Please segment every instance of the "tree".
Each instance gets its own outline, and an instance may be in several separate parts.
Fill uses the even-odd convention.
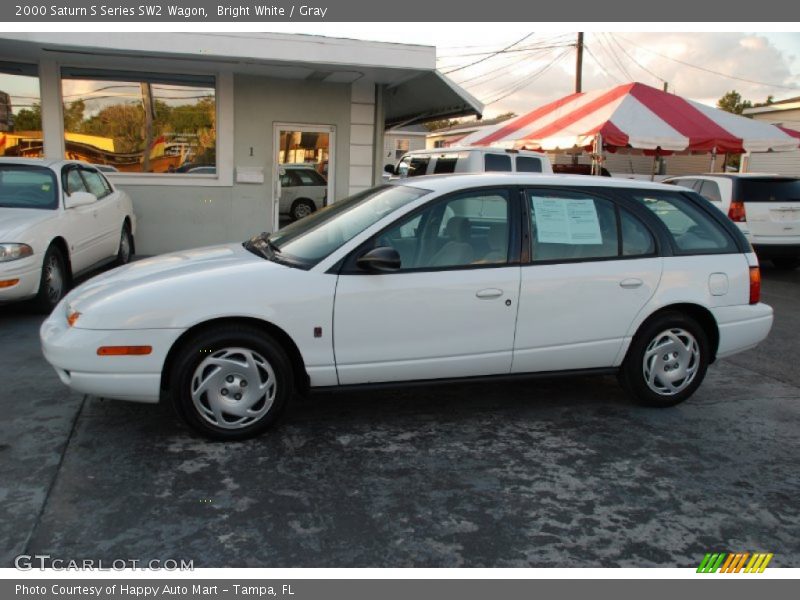
[[[461,122],[456,119],[440,119],[423,123],[423,126],[430,131],[435,131],[452,127],[459,124]]]
[[[14,131],[41,131],[42,127],[41,114],[41,108],[38,103],[34,103],[30,109],[21,109],[14,117]]]
[[[744,110],[753,106],[752,102],[748,100],[743,100],[740,94],[736,90],[732,90],[725,93],[717,102],[717,107],[722,110],[735,114],[741,115]]]

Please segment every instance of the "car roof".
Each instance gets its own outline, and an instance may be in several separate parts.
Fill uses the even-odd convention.
[[[393,180],[395,184],[425,189],[435,192],[444,192],[455,191],[471,187],[482,187],[510,185],[519,185],[587,187],[613,187],[631,189],[674,191],[676,186],[653,182],[601,176],[592,176],[568,174],[537,174],[506,172],[488,172],[486,173],[475,173],[419,176],[409,178]]]
[[[65,164],[80,164],[85,166],[94,167],[90,163],[83,161],[63,159],[32,158],[18,157],[0,157],[0,164],[14,164],[38,166],[53,168]]]
[[[444,154],[468,151],[486,153],[490,152],[495,153],[503,153],[523,155],[532,155],[541,156],[546,155],[542,152],[527,150],[519,150],[488,146],[489,147],[467,146],[453,146],[449,147],[412,150],[404,153],[404,155]]]

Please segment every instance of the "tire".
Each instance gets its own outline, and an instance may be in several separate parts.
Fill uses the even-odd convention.
[[[797,268],[800,264],[800,257],[776,257],[771,259],[773,264],[776,268],[784,270],[792,270]]]
[[[43,260],[38,293],[33,301],[33,305],[40,313],[49,314],[68,291],[69,283],[69,274],[66,267],[66,260],[61,251],[56,246],[52,245],[47,249]]]
[[[280,345],[266,334],[256,329],[240,325],[212,327],[192,337],[183,344],[176,357],[170,375],[170,399],[175,412],[194,431],[208,438],[222,441],[243,440],[260,434],[276,422],[293,394],[293,375],[290,361]]]
[[[294,222],[315,212],[316,208],[313,202],[307,199],[298,199],[292,205],[290,211],[290,217]]]
[[[121,266],[129,263],[134,253],[134,241],[127,221],[122,227],[118,249],[117,257],[114,264],[117,266]]]
[[[706,332],[694,319],[680,312],[668,311],[657,316],[643,326],[634,338],[623,362],[619,375],[620,382],[625,391],[639,404],[654,407],[666,407],[678,404],[692,395],[703,381],[709,364],[710,346]],[[660,347],[657,353],[653,351]]]

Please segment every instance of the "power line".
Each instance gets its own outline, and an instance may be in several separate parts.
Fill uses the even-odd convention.
[[[515,60],[497,68],[459,82],[458,85],[464,85],[483,78],[485,80],[473,85],[472,87],[478,87],[501,77],[508,75],[508,71],[520,63],[537,58],[545,54],[549,54],[549,50],[536,50]]]
[[[452,69],[444,72],[445,75],[462,70],[480,63],[485,61],[512,48],[530,37],[535,33],[531,32],[518,40],[507,46],[503,48],[503,49],[478,60],[463,66]]]
[[[584,48],[588,54],[600,68],[607,77],[613,80],[618,83],[623,83],[620,79],[610,73],[610,72],[599,60],[587,44],[584,44]]]
[[[620,58],[607,34],[601,33],[602,38],[597,38],[603,40],[605,50],[627,81],[633,81],[633,78],[625,66]]]
[[[749,83],[771,87],[793,90],[797,90],[799,86],[789,86],[781,84],[764,82],[740,77],[724,73],[711,69],[690,63],[661,53],[636,43],[620,35],[621,39],[641,49],[661,57],[683,65],[722,77]]]
[[[537,79],[547,71],[558,63],[569,54],[569,50],[565,50],[552,61],[545,65],[543,68],[514,85],[510,89],[506,88],[498,91],[501,95],[490,100],[486,100],[483,104],[488,105],[493,104],[528,86],[532,82]]]
[[[663,83],[666,83],[667,81],[650,70],[643,65],[622,46],[613,33],[609,34],[611,38],[617,45],[623,53],[641,69]]]

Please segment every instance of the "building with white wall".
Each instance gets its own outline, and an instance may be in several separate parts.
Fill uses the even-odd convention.
[[[0,33],[0,93],[9,94],[0,112],[7,115],[0,133],[0,156],[75,157],[108,166],[110,179],[132,196],[138,220],[137,252],[150,254],[242,239],[277,226],[277,199],[280,193],[280,163],[309,162],[327,177],[331,201],[379,183],[384,161],[384,129],[412,125],[420,121],[481,113],[482,105],[435,70],[435,48],[312,36],[252,33],[41,33]]]
[[[755,172],[774,173],[782,175],[800,176],[800,149],[788,152],[751,153],[746,159],[746,167],[749,172]],[[800,97],[795,97],[764,106],[745,109],[742,113],[757,120],[761,120],[795,130],[800,132]]]

